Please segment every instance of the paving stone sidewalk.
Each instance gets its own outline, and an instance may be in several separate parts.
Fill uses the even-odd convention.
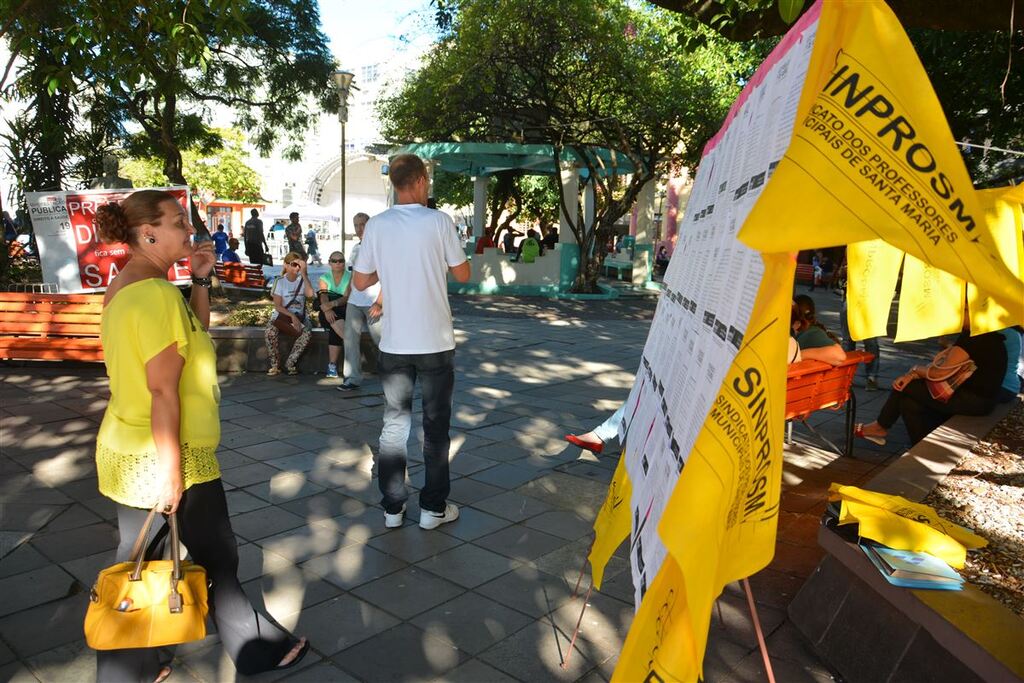
[[[650,300],[583,307],[533,300],[456,300],[457,374],[451,455],[452,499],[463,507],[460,521],[426,533],[413,524],[419,513],[414,494],[404,528],[385,530],[372,466],[382,413],[379,385],[371,376],[358,394],[339,394],[336,380],[235,375],[223,377],[221,468],[241,555],[240,575],[249,594],[285,626],[311,638],[312,650],[299,669],[252,679],[302,681],[405,680],[484,681],[608,680],[633,614],[629,566],[623,549],[610,561],[602,593],[593,595],[571,657],[568,642],[583,603],[570,597],[589,544],[590,529],[615,466],[615,458],[584,455],[560,439],[566,432],[589,428],[615,409],[629,391],[654,306]],[[95,434],[106,403],[107,381],[100,367],[41,366],[0,370],[0,681],[92,681],[96,660],[81,636],[87,591],[99,569],[111,563],[117,540],[113,504],[98,495],[93,456]],[[862,482],[885,462],[886,454],[872,447],[847,460],[820,449],[797,427],[797,442],[788,450],[777,560],[752,580],[778,681],[830,681],[829,673],[804,646],[785,618],[785,607],[820,555],[812,538],[828,481]],[[716,607],[706,663],[708,681],[764,681],[744,596],[730,585]],[[241,681],[213,635],[177,649],[171,681]],[[411,449],[410,485],[422,483],[418,419]],[[862,414],[870,420],[884,392],[862,396]],[[834,436],[841,415],[814,418],[824,433]],[[895,377],[902,362],[883,364],[883,378]]]

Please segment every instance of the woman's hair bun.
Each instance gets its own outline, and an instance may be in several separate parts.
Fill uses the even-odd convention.
[[[100,239],[106,242],[115,242],[132,243],[131,228],[124,210],[119,204],[110,203],[99,207],[96,212],[94,220]]]

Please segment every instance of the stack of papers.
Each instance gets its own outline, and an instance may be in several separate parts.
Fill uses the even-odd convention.
[[[895,549],[868,541],[862,541],[860,547],[888,582],[897,586],[915,589],[962,590],[964,581],[959,573],[942,560],[927,553]]]

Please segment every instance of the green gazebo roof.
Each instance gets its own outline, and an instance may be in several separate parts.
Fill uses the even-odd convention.
[[[413,153],[426,160],[432,160],[442,169],[449,172],[472,176],[488,176],[500,171],[519,169],[538,175],[551,175],[557,173],[552,145],[538,144],[460,142],[429,142],[411,144],[393,151],[391,156],[404,153]],[[627,155],[610,149],[590,147],[586,152],[599,168],[603,168],[600,175],[611,176],[614,170],[620,175],[633,173],[636,169]],[[588,174],[588,169],[583,159],[575,150],[563,148],[560,158],[564,162],[574,162],[580,166],[580,174],[585,178]]]

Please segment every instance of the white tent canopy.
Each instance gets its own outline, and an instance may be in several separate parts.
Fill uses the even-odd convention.
[[[293,203],[282,208],[267,208],[261,217],[265,220],[269,219],[272,220],[280,218],[287,220],[290,214],[294,212],[298,213],[300,217],[300,221],[333,221],[337,222],[339,218],[338,212],[329,208],[315,204],[297,203]]]

